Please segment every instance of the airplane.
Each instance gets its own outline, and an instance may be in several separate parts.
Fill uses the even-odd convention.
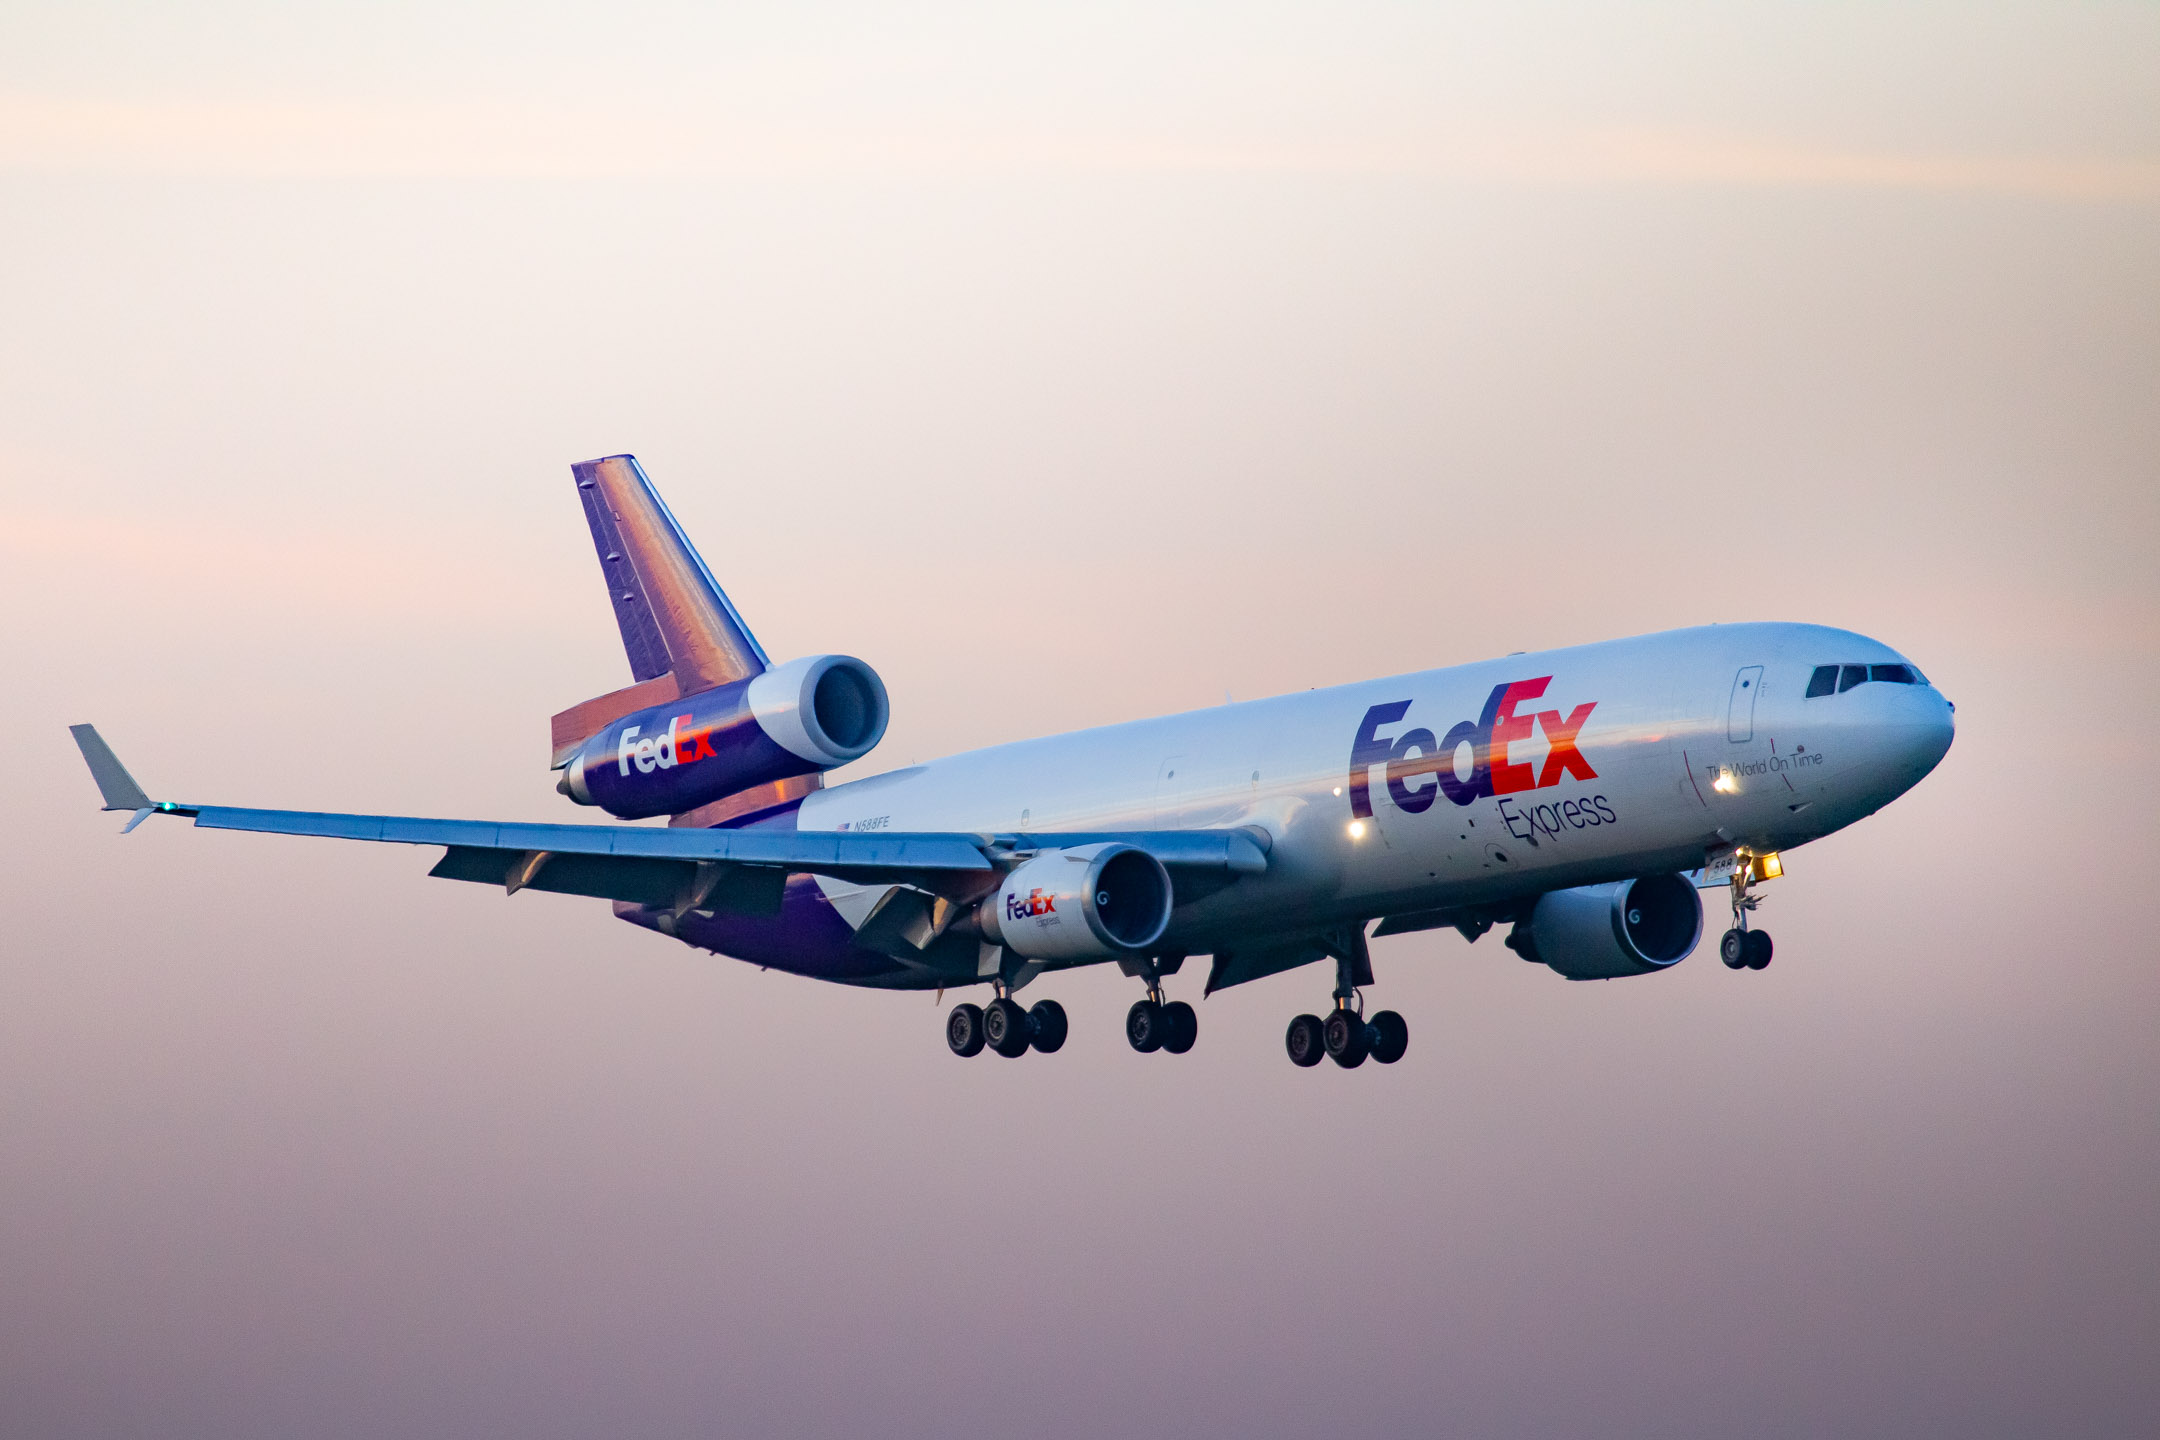
[[[1331,960],[1332,1006],[1290,1020],[1285,1050],[1296,1065],[1397,1063],[1408,1050],[1408,1023],[1393,1009],[1366,1014],[1373,939],[1451,926],[1471,942],[1500,925],[1513,954],[1578,982],[1661,974],[1696,950],[1705,926],[1701,891],[1725,890],[1732,920],[1717,949],[1729,969],[1763,970],[1774,945],[1750,919],[1788,851],[1864,819],[1926,777],[1951,747],[1955,708],[1904,655],[1852,631],[1791,622],[1718,624],[1482,661],[1005,744],[827,786],[826,773],[867,756],[887,730],[889,695],[870,664],[843,654],[771,662],[634,457],[623,454],[572,466],[634,681],[552,717],[552,765],[561,795],[626,822],[668,816],[667,826],[470,821],[253,809],[152,801],[92,725],[71,726],[108,811],[191,817],[197,827],[445,847],[433,877],[611,900],[617,918],[720,955],[829,982],[901,990],[989,989],[947,1013],[946,1040],[955,1055],[1055,1053],[1067,1040],[1068,1018],[1055,998],[1023,1008],[1015,996],[1041,976],[1110,961],[1144,988],[1125,1019],[1133,1050],[1184,1054],[1196,1043],[1197,1011],[1164,990],[1190,957],[1208,957],[1202,995]]]

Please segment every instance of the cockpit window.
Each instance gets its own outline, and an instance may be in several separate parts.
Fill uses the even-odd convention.
[[[1813,668],[1806,691],[1806,698],[1817,698],[1849,690],[1860,684],[1875,682],[1915,685],[1925,685],[1929,683],[1918,669],[1907,664],[1878,664],[1874,665],[1824,665]]]

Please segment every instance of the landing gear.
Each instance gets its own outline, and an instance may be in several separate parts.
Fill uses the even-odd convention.
[[[980,1007],[969,1003],[956,1005],[949,1014],[946,1026],[948,1045],[957,1056],[970,1057],[979,1053],[985,1046],[984,1013]]]
[[[1326,1054],[1323,1023],[1316,1015],[1302,1014],[1291,1020],[1286,1036],[1286,1048],[1293,1063],[1302,1068],[1317,1065]]]
[[[1745,963],[1749,969],[1759,971],[1767,967],[1773,957],[1773,943],[1769,933],[1757,930],[1747,932],[1745,936]]]
[[[1142,979],[1147,987],[1146,995],[1129,1009],[1126,1022],[1127,1038],[1134,1050],[1147,1054],[1159,1050],[1182,1055],[1192,1049],[1197,1037],[1197,1014],[1187,1002],[1166,1000],[1161,983],[1162,974],[1175,972],[1182,964],[1184,956],[1171,956],[1165,965],[1161,957],[1143,956],[1118,962],[1126,974]]]
[[[1184,1054],[1193,1047],[1197,1036],[1197,1015],[1191,1006],[1184,1001],[1164,1002],[1154,998],[1144,998],[1133,1005],[1127,1014],[1126,1031],[1129,1042],[1136,1051],[1150,1053],[1159,1049],[1172,1054]]]
[[[1027,1012],[1008,996],[1000,996],[983,1010],[983,1028],[985,1043],[998,1054],[1015,1059],[1028,1051],[1032,1038]]]
[[[1181,1000],[1163,1006],[1163,1014],[1167,1032],[1163,1044],[1165,1050],[1173,1054],[1184,1054],[1193,1047],[1197,1036],[1197,1017],[1193,1007]]]
[[[1126,1034],[1133,1049],[1142,1053],[1150,1053],[1163,1047],[1167,1036],[1167,1024],[1163,1006],[1153,999],[1143,999],[1131,1006],[1126,1019]]]
[[[1731,899],[1733,926],[1721,937],[1719,951],[1722,963],[1729,969],[1763,970],[1771,963],[1773,944],[1768,932],[1748,928],[1748,916],[1760,905],[1760,897],[1749,892],[1757,876],[1753,857],[1743,854],[1735,867],[1731,882]]]
[[[1034,1005],[1028,1013],[1032,1034],[1032,1046],[1040,1053],[1054,1053],[1062,1047],[1068,1035],[1068,1023],[1065,1010],[1059,1002],[1047,999]]]
[[[1024,1010],[1001,985],[999,994],[986,1008],[963,1002],[950,1012],[945,1026],[948,1044],[954,1054],[968,1058],[988,1048],[1008,1058],[1016,1058],[1032,1048],[1044,1054],[1057,1052],[1067,1039],[1068,1025],[1065,1009],[1055,1000],[1044,1000]]]
[[[1348,1069],[1361,1065],[1370,1053],[1366,1035],[1366,1025],[1362,1016],[1349,1008],[1339,1008],[1332,1012],[1324,1023],[1323,1032],[1326,1053],[1340,1067]]]
[[[1310,1014],[1298,1015],[1290,1024],[1284,1040],[1291,1061],[1302,1068],[1317,1065],[1323,1057],[1332,1059],[1344,1069],[1355,1068],[1370,1058],[1381,1064],[1394,1064],[1407,1052],[1408,1024],[1399,1013],[1387,1009],[1368,1018],[1363,1014],[1362,987],[1373,982],[1362,925],[1331,934],[1324,943],[1338,961],[1334,1010],[1324,1019]]]
[[[1720,958],[1728,968],[1761,970],[1767,967],[1772,958],[1774,947],[1769,932],[1734,927],[1726,931],[1720,942]]]
[[[1408,1039],[1407,1023],[1399,1013],[1386,1009],[1373,1016],[1368,1027],[1369,1032],[1368,1043],[1371,1058],[1382,1064],[1392,1064],[1401,1059],[1407,1049]]]

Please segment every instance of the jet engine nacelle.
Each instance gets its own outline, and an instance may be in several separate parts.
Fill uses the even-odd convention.
[[[976,913],[984,936],[1026,958],[1044,960],[1097,959],[1146,951],[1165,932],[1173,906],[1172,882],[1162,863],[1146,851],[1116,841],[1043,851],[1010,871],[999,891],[983,902]]]
[[[1695,887],[1677,875],[1662,875],[1551,892],[1539,898],[1526,923],[1508,942],[1520,952],[1526,937],[1535,953],[1527,955],[1571,980],[1605,979],[1652,973],[1674,965],[1694,950],[1703,929],[1703,909]]]
[[[579,804],[596,805],[624,820],[679,813],[758,785],[829,769],[862,757],[880,741],[889,721],[889,703],[883,683],[869,665],[852,657],[828,655],[795,660],[758,675],[623,716],[587,740],[572,758],[556,788]]]

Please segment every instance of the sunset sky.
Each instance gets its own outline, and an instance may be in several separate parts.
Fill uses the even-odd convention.
[[[14,0],[0,25],[0,732],[19,765],[0,862],[0,1421],[8,1436],[834,1435],[2133,1436],[2160,1417],[2160,952],[2148,898],[2160,847],[2150,725],[2160,695],[2160,8],[2149,4],[1462,6],[59,5]],[[1873,819],[1790,855],[1760,914],[1779,946],[1768,972],[1728,973],[1708,947],[1663,978],[1577,986],[1447,931],[1375,942],[1376,1000],[1410,1017],[1412,1051],[1391,1070],[1293,1070],[1280,1037],[1329,979],[1299,971],[1201,1000],[1192,1055],[1134,1055],[1117,1028],[1138,987],[1106,966],[1035,983],[1073,1013],[1059,1056],[955,1061],[930,996],[844,991],[687,950],[578,900],[427,880],[435,852],[202,832],[102,815],[65,726],[93,720],[153,793],[176,801],[581,821],[547,773],[547,716],[630,680],[570,480],[572,461],[635,451],[769,652],[859,654],[885,677],[895,719],[862,774],[983,744],[1525,650],[1715,621],[1798,619],[1859,629],[1908,653],[1958,705],[1958,742],[1935,775]]]

